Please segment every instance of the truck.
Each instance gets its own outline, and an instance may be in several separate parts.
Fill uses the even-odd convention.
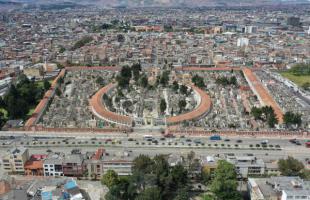
[[[219,135],[213,135],[212,137],[211,135],[209,139],[213,141],[217,141],[222,139],[221,138]]]

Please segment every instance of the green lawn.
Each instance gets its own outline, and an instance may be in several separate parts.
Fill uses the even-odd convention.
[[[4,116],[4,118],[7,118],[8,117],[8,113],[7,110],[6,110],[2,108],[0,108],[0,112],[2,112]]]
[[[43,88],[44,86],[44,82],[42,79],[41,81],[37,81],[36,84],[39,88]],[[54,80],[49,80],[50,85],[53,81]]]
[[[304,83],[309,82],[310,82],[310,76],[308,75],[301,76],[297,76],[295,75],[290,72],[281,72],[280,74],[284,77],[292,81],[298,85],[298,86],[302,86]]]
[[[34,107],[30,109],[27,115],[28,116],[30,117],[33,113],[35,109],[35,107]]]

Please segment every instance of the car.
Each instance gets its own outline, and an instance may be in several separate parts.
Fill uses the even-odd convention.
[[[133,138],[128,138],[128,141],[134,141]]]
[[[267,140],[264,140],[260,143],[262,144],[266,144],[270,141]]]
[[[172,134],[167,134],[163,137],[170,138],[174,138],[176,137]]]
[[[196,139],[195,138],[194,143],[199,144],[201,143],[201,140],[200,139]]]
[[[235,141],[238,143],[242,143],[242,140],[238,139],[240,140]]]
[[[297,141],[297,139],[290,139],[289,141],[290,143],[294,143],[294,145]]]
[[[185,138],[185,136],[183,135],[181,135],[180,138]]]
[[[192,142],[192,140],[190,139],[186,139],[186,142]]]
[[[227,138],[223,141],[228,142],[231,140]]]
[[[112,139],[107,139],[104,141],[108,142],[112,142]]]
[[[296,145],[300,145],[302,144],[298,141],[296,141],[295,143]]]
[[[163,137],[159,139],[162,141],[164,141],[166,139]]]

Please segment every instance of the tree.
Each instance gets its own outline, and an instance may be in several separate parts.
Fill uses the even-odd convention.
[[[190,198],[189,194],[187,190],[188,189],[181,189],[177,191],[177,196],[173,199],[176,200],[189,200]]]
[[[292,125],[297,125],[299,127],[301,124],[302,123],[301,114],[296,113],[296,114],[292,112],[289,111],[285,113],[283,117],[283,120],[286,126],[288,127]]]
[[[152,169],[153,161],[149,156],[145,155],[140,155],[133,160],[133,164],[132,169],[133,173],[138,172],[142,173],[143,174],[150,173]]]
[[[161,192],[160,192],[159,188],[155,187],[150,187],[152,188],[148,188],[141,193],[140,193],[136,199],[137,200],[161,200],[162,198]]]
[[[181,85],[180,88],[180,92],[185,95],[187,95],[187,89],[188,89],[185,85]]]
[[[117,83],[118,81],[118,86],[122,88],[128,87],[132,74],[131,69],[129,66],[123,66],[119,75],[119,76],[116,77]]]
[[[197,87],[201,88],[205,87],[205,83],[204,82],[203,77],[201,77],[196,74],[197,75],[193,76],[192,81]]]
[[[105,82],[103,78],[99,76],[96,80],[96,83],[101,86],[102,86],[106,83]]]
[[[252,114],[255,119],[256,120],[260,119],[262,114],[262,110],[261,109],[256,107],[252,107],[251,112],[251,116]]]
[[[179,85],[176,80],[175,82],[174,80],[172,87],[173,91],[177,92],[179,89]]]
[[[278,119],[276,117],[274,113],[273,113],[269,115],[271,116],[268,117],[268,121],[267,121],[270,128],[274,128],[276,126],[274,125],[278,123]]]
[[[161,99],[160,104],[160,112],[163,113],[164,113],[167,107],[167,105],[165,99]]]
[[[57,96],[61,96],[62,92],[60,88],[58,86],[55,91],[55,93]]]
[[[174,187],[178,188],[182,188],[186,186],[188,182],[188,173],[187,171],[182,165],[178,164],[179,165],[174,166],[171,171],[171,174],[174,185]]]
[[[101,180],[101,182],[102,184],[107,186],[109,188],[113,188],[111,187],[115,185],[119,182],[119,178],[117,173],[113,170],[108,170],[103,176]]]
[[[5,123],[6,121],[5,117],[4,116],[3,112],[0,112],[0,131],[1,129]]]
[[[186,101],[182,99],[183,100],[180,100],[178,104],[179,106],[179,111],[180,113],[185,109],[186,105]]]
[[[216,170],[215,171],[215,176],[211,184],[211,190],[218,200],[240,200],[241,198],[239,193],[237,190],[238,184],[237,180],[237,176],[234,165],[224,160],[220,160],[219,162],[218,160],[218,166]]]
[[[161,76],[159,81],[161,85],[162,84],[164,86],[166,86],[168,84],[170,71],[165,71],[161,74],[163,75]]]
[[[148,79],[146,75],[143,75],[140,80],[140,84],[143,88],[147,88],[148,84]]]
[[[49,90],[51,86],[50,82],[45,79],[43,85],[45,91]]]
[[[18,89],[14,86],[16,85],[12,85],[9,90],[9,92],[5,95],[4,99],[6,107],[7,112],[8,110],[8,115],[10,119],[16,119],[25,118],[29,110],[29,105],[25,99],[27,98],[25,96],[24,98]]]
[[[135,63],[137,64],[133,64],[131,67],[131,68],[133,75],[134,80],[137,81],[139,80],[141,69],[142,71],[140,63]]]
[[[303,163],[298,160],[294,158],[289,156],[287,159],[280,159],[278,162],[279,169],[282,175],[287,176],[298,176],[302,175],[304,168],[304,167]]]

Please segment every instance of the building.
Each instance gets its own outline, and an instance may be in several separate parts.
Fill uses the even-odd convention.
[[[91,155],[90,159],[85,160],[85,164],[88,172],[88,178],[94,180],[98,179],[102,176],[104,171],[103,168],[103,163],[101,159],[102,159],[105,153],[105,149],[99,148],[95,153]]]
[[[300,26],[301,22],[300,24],[300,18],[298,17],[291,16],[293,17],[288,17],[287,20],[287,25],[296,26]]]
[[[84,175],[87,170],[86,165],[84,162],[84,159],[82,154],[70,154],[65,156],[62,165],[63,170],[63,174],[64,176],[73,177],[80,177]]]
[[[110,159],[112,160],[107,160],[103,161],[103,171],[104,173],[108,171],[109,170],[114,170],[119,176],[123,176],[130,175],[132,172],[132,161],[127,160],[123,159],[114,159],[116,160]]]
[[[62,165],[64,158],[64,154],[62,153],[52,153],[47,156],[47,157],[43,162],[44,176],[63,176],[63,170]]]
[[[25,163],[24,167],[25,171],[25,175],[39,176],[43,176],[44,175],[43,164],[43,159],[44,159],[48,156],[46,155],[42,155],[38,154],[36,155],[32,155],[29,160]]]
[[[62,199],[79,200],[85,199],[82,193],[75,180],[71,179],[73,180],[68,180],[61,186],[63,187],[57,187],[57,185],[48,185],[42,188],[41,193],[42,200],[58,199]]]
[[[31,67],[24,68],[23,71],[26,76],[31,78],[36,77],[34,78],[39,78],[44,75],[44,69],[42,64],[37,64],[39,65],[35,65]]]
[[[247,38],[238,38],[237,41],[237,47],[245,47],[249,45],[249,39]]]
[[[216,159],[212,156],[207,156],[203,158],[202,157],[201,162],[202,170],[203,172],[208,174],[212,177],[214,175],[215,171],[217,168],[218,164]]]
[[[9,150],[8,151],[2,158],[3,166],[4,171],[15,174],[15,173],[19,174],[23,174],[25,173],[24,166],[27,161],[29,158],[29,153],[28,149],[21,147],[19,148],[13,148]]]
[[[256,176],[257,175],[261,175],[265,174],[265,164],[263,160],[262,159],[258,159],[254,156],[252,155],[236,156],[233,154],[226,154],[226,160],[231,163],[235,166],[238,174],[243,178],[247,178],[247,177],[252,175]]]
[[[298,200],[296,199],[305,200],[310,200],[310,181],[305,181],[298,177],[271,177],[269,178],[248,178],[248,192],[251,200]]]

